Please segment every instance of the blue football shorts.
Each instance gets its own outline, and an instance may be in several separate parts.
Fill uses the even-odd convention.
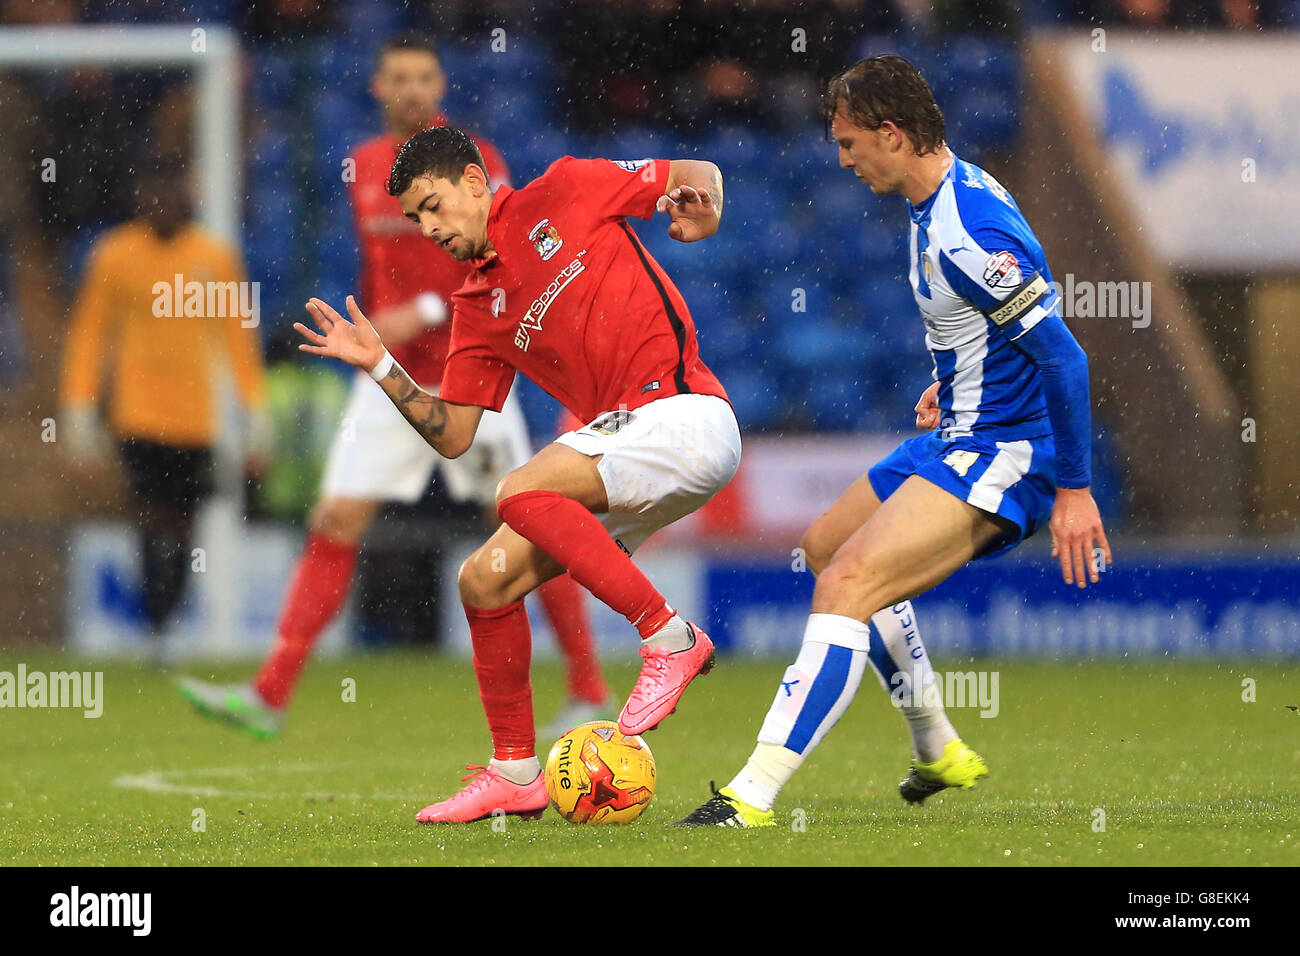
[[[877,496],[884,502],[911,474],[923,478],[973,506],[1010,523],[1003,536],[976,557],[992,557],[1006,553],[1049,521],[1056,494],[1054,441],[1051,436],[1012,441],[997,441],[976,434],[946,439],[939,430],[903,441],[893,452],[870,469],[867,476]]]

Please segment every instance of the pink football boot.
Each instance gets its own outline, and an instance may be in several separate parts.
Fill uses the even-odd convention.
[[[710,671],[716,661],[714,646],[708,636],[696,626],[686,623],[694,637],[694,644],[689,648],[675,653],[663,648],[643,645],[639,652],[644,661],[640,675],[619,717],[619,731],[627,735],[636,735],[652,730],[675,709],[682,694],[693,679]]]
[[[468,823],[491,817],[496,810],[528,819],[539,819],[549,803],[543,774],[539,773],[535,781],[522,785],[509,781],[494,768],[468,764],[466,768],[472,772],[461,781],[473,781],[453,797],[424,808],[416,817],[419,823]]]

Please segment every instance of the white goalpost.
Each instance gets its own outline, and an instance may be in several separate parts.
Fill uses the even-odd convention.
[[[0,70],[60,71],[81,67],[182,69],[192,73],[195,91],[193,169],[202,188],[194,197],[197,220],[207,229],[238,248],[242,234],[243,146],[240,136],[240,47],[235,31],[220,25],[171,26],[106,25],[102,26],[0,27]],[[217,495],[207,505],[198,525],[205,551],[205,590],[212,598],[204,625],[203,653],[227,654],[235,650],[243,596],[237,579],[242,550],[239,493],[243,476],[229,412],[224,415],[217,453]]]

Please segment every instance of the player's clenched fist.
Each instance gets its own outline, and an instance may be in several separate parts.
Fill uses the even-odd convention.
[[[937,403],[937,397],[939,389],[939,383],[935,382],[924,391],[914,408],[916,415],[916,427],[921,430],[931,430],[938,427],[941,421],[941,412]]]
[[[672,220],[668,230],[669,237],[682,242],[696,241],[713,235],[719,229],[720,211],[712,196],[706,191],[698,190],[690,185],[681,185],[657,199],[656,208],[658,212],[667,212]]]
[[[352,321],[345,319],[324,301],[314,297],[306,304],[306,309],[321,333],[316,332],[297,321],[293,327],[311,344],[299,344],[299,350],[313,354],[336,358],[367,371],[375,367],[384,356],[385,350],[379,336],[356,304],[354,297],[349,295],[345,302]]]
[[[1058,488],[1049,525],[1052,539],[1052,556],[1059,558],[1064,581],[1084,589],[1090,579],[1093,584],[1098,583],[1100,570],[1112,562],[1111,553],[1096,504],[1088,488],[1074,489]],[[1103,564],[1097,558],[1097,551],[1102,556]]]

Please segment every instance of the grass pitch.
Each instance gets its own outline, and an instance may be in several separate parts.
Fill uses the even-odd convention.
[[[707,797],[710,778],[726,783],[746,759],[786,661],[726,659],[688,692],[678,713],[647,738],[658,761],[658,795],[639,822],[629,827],[574,827],[549,811],[541,821],[430,827],[413,822],[418,809],[456,790],[464,763],[485,763],[490,749],[468,662],[408,653],[316,662],[307,671],[285,735],[265,743],[194,715],[172,687],[175,676],[121,664],[105,669],[103,717],[91,720],[72,710],[0,709],[0,865],[785,865],[1298,865],[1300,861],[1300,720],[1297,663],[950,662],[939,651],[939,666],[999,671],[1000,714],[985,720],[973,709],[951,711],[958,730],[987,759],[992,772],[973,792],[941,794],[919,808],[904,806],[896,791],[909,751],[904,723],[869,673],[854,705],[781,796],[775,830],[665,830]],[[535,664],[535,700],[544,720],[560,702],[562,677],[558,664]],[[21,658],[29,672],[96,667],[51,655]],[[636,672],[626,660],[608,668],[618,694],[628,690]],[[236,680],[248,669],[191,667],[194,676]],[[356,680],[356,703],[342,701],[345,677]],[[1243,702],[1243,678],[1255,680],[1257,701]],[[0,655],[0,670],[15,671],[20,658]]]

